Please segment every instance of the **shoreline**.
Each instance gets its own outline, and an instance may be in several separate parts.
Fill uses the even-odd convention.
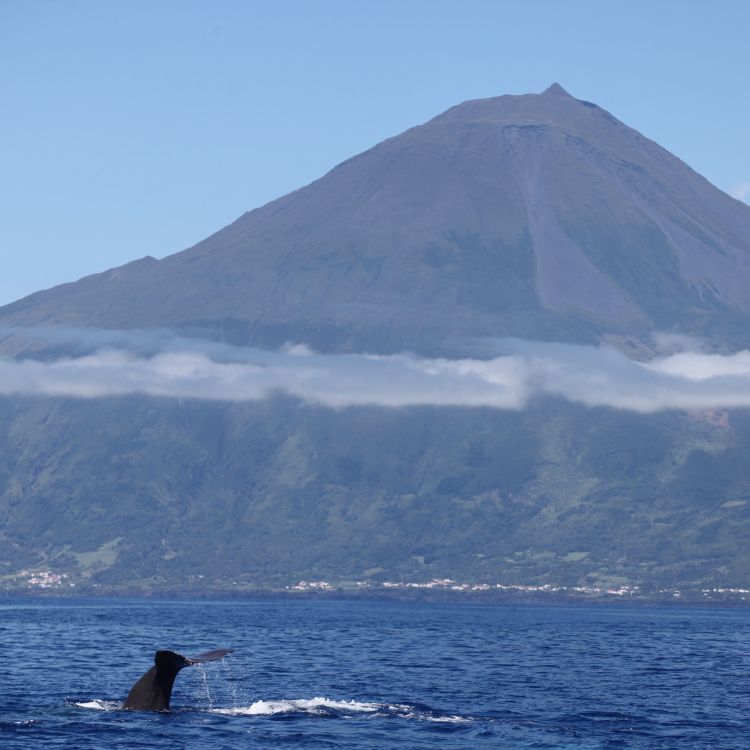
[[[90,586],[37,588],[17,587],[0,588],[0,599],[23,600],[63,600],[70,601],[139,599],[145,601],[232,601],[276,599],[282,601],[352,601],[455,604],[503,604],[628,606],[701,607],[750,608],[750,599],[740,595],[724,594],[707,595],[700,591],[684,591],[677,595],[665,593],[643,593],[624,595],[616,595],[604,593],[569,593],[542,591],[460,591],[441,589],[423,589],[370,587],[361,589],[333,588],[329,590],[291,590],[287,588],[265,587],[228,588],[220,587],[138,586]]]

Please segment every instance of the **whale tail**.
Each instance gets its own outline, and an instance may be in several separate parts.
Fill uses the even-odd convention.
[[[233,653],[234,649],[220,649],[216,650],[210,651],[188,659],[187,658],[188,665],[204,663],[220,659],[230,653]]]
[[[160,650],[155,653],[153,666],[133,685],[123,706],[124,710],[159,711],[168,710],[174,681],[180,670],[184,667],[208,662],[220,659],[234,650],[230,649],[218,649],[190,658],[169,650]]]

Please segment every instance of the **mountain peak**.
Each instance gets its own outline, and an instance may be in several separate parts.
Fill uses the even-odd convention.
[[[571,95],[558,83],[554,81],[547,89],[542,92],[542,95],[548,95],[563,96],[570,97]]]
[[[468,100],[449,109],[432,120],[442,124],[450,122],[480,122],[500,124],[527,124],[532,123],[556,125],[571,130],[590,129],[591,124],[590,109],[568,93],[559,83],[554,83],[539,94],[504,95],[487,98]]]
[[[644,336],[650,330],[675,330],[750,347],[750,209],[716,190],[680,161],[597,106],[569,95],[556,82],[541,94],[508,95],[467,101],[340,164],[314,183],[251,212],[196,246],[158,261],[144,261],[37,294],[0,309],[1,326],[56,324],[116,328],[168,328],[203,331],[234,343],[272,348],[300,340],[323,352],[366,351],[382,353],[408,350],[431,354],[459,351],[467,339],[504,336],[585,342],[611,335]]]

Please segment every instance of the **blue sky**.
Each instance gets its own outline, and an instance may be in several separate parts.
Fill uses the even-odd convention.
[[[538,92],[558,80],[573,96],[594,101],[676,154],[722,189],[750,199],[750,87],[748,83],[750,2],[727,0],[718,3],[665,0],[659,2],[567,1],[319,0],[230,1],[152,0],[1,0],[0,5],[0,245],[0,303],[150,254],[159,257],[188,247],[248,210],[313,180],[344,159],[465,99],[511,93]]]

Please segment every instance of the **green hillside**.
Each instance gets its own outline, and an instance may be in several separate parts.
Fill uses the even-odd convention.
[[[281,399],[238,406],[135,398],[85,401],[57,400],[2,401],[0,519],[5,537],[0,564],[5,575],[33,565],[65,572],[89,582],[137,586],[239,581],[266,586],[286,585],[311,577],[333,581],[423,581],[445,576],[473,582],[580,584],[625,583],[649,588],[743,585],[750,583],[750,556],[744,543],[750,530],[750,484],[743,459],[750,436],[748,413],[636,415],[607,409],[587,410],[554,400],[536,404],[526,412],[438,408],[397,410],[357,408],[336,411]]]

